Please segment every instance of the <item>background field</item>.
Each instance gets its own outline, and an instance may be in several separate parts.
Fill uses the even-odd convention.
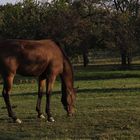
[[[54,91],[52,95],[52,110],[56,123],[50,123],[45,120],[41,120],[37,119],[37,114],[35,110],[37,95],[37,83],[32,82],[21,84],[15,84],[13,88],[11,96],[11,100],[14,106],[18,106],[14,110],[23,122],[21,125],[15,124],[8,118],[7,113],[4,102],[2,96],[0,96],[0,140],[6,139],[10,140],[23,139],[30,139],[36,140],[41,139],[43,140],[51,138],[66,139],[70,138],[73,139],[78,139],[82,138],[91,139],[97,139],[101,140],[108,139],[140,139],[140,70],[139,66],[135,66],[132,70],[119,70],[118,66],[114,65],[109,66],[90,66],[86,68],[80,67],[75,67],[75,85],[78,89],[76,105],[76,113],[74,117],[70,118],[66,117],[66,113],[63,108],[60,101],[61,96],[60,89],[60,84],[58,80],[55,84]],[[44,95],[42,109],[45,110],[45,97]],[[0,93],[2,90],[2,85],[0,85]],[[19,79],[19,77],[16,77],[15,82]]]

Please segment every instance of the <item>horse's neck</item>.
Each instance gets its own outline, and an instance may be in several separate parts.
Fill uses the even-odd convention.
[[[66,87],[67,88],[73,88],[73,71],[72,66],[69,60],[67,59],[69,58],[64,58],[63,67],[63,71],[62,75],[63,83]]]

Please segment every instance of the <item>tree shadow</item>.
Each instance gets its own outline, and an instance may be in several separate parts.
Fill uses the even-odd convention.
[[[99,89],[99,88],[90,89],[84,88],[86,89],[78,89],[77,93],[81,94],[82,93],[88,93],[86,92],[90,93],[94,93],[92,94],[97,93],[108,93],[119,92],[117,93],[122,92],[133,92],[140,91],[140,88],[103,88]]]
[[[3,140],[17,140],[17,138],[14,138],[16,137],[12,135],[11,137],[11,134],[6,133],[2,132],[0,132],[0,139]]]
[[[37,96],[39,94],[36,92],[25,92],[21,93],[14,93],[10,95],[11,97],[18,96]],[[54,91],[53,93],[52,91],[52,96],[56,95],[61,94],[61,91]],[[42,94],[45,95],[45,92]],[[1,95],[0,95],[1,98],[3,96]]]
[[[99,93],[110,93],[119,92],[117,93],[122,92],[133,92],[140,91],[140,88],[89,88],[91,89],[87,88],[81,88],[80,90],[80,87],[77,91],[77,94],[79,94],[92,93],[90,94]],[[12,97],[13,95],[13,97],[16,96],[22,96],[20,97],[25,96],[36,96],[39,94],[36,92],[26,92],[22,93],[17,93],[9,95]],[[54,91],[53,93],[52,91],[52,96],[59,95],[61,95],[61,91]],[[42,94],[45,95],[45,92]],[[3,96],[1,95],[0,95],[1,98]]]
[[[126,68],[123,67],[119,64],[107,64],[103,65],[89,65],[86,67],[80,66],[82,65],[78,66],[74,66],[74,69],[79,70],[83,69],[81,70],[86,70],[101,71],[110,71],[115,70],[113,71],[123,70],[121,71],[128,70],[140,70],[140,65],[138,64],[131,64],[131,66],[129,67],[124,67]]]
[[[81,66],[76,66],[75,69],[75,78],[76,82],[78,80],[99,80],[112,79],[129,78],[140,78],[140,73],[139,73],[134,70],[140,70],[140,65],[136,65],[132,66],[133,67],[129,69],[125,69],[125,70],[120,68],[120,65],[92,65],[90,66],[89,66],[85,68],[84,68]]]
[[[108,80],[117,79],[121,79],[124,78],[122,79],[131,78],[140,78],[140,75],[138,74],[123,74],[125,75],[121,74],[123,75],[119,74],[113,75],[115,74],[112,75],[108,74],[104,75],[106,74],[100,74],[102,75],[97,75],[93,76],[89,75],[90,76],[78,76],[80,77],[76,76],[75,79],[75,81],[84,80]]]

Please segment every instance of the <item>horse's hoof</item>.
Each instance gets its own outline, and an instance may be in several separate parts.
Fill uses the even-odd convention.
[[[16,118],[15,123],[21,124],[23,122],[19,119],[17,119]]]
[[[38,116],[38,118],[43,119],[45,119],[45,116],[42,114]]]
[[[48,120],[50,122],[55,122],[54,118],[53,117],[49,117]]]

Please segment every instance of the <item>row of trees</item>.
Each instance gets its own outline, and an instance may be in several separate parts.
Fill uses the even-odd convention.
[[[69,56],[74,56],[78,54],[82,54],[84,62],[85,67],[88,63],[88,53],[91,49],[100,48],[107,48],[116,51],[120,51],[121,62],[123,66],[127,66],[131,64],[133,54],[140,50],[139,46],[140,40],[140,27],[139,29],[140,21],[140,4],[139,0],[81,0],[77,1],[67,0],[56,0],[41,2],[34,0],[22,0],[24,1],[13,5],[12,4],[0,5],[0,38],[3,39],[7,38],[22,39],[36,39],[51,38],[58,41],[65,50]]]

